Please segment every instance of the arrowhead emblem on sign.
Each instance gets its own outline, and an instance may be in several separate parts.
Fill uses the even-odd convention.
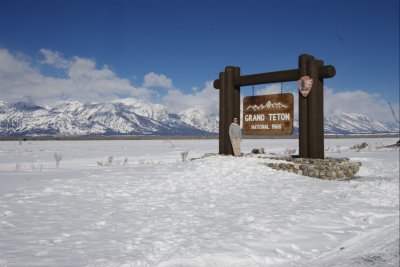
[[[307,96],[311,90],[313,82],[313,79],[311,77],[307,76],[302,76],[298,81],[298,87],[301,94],[305,97],[307,97]]]

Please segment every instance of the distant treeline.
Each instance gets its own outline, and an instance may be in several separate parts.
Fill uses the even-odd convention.
[[[158,136],[137,136],[123,135],[119,136],[115,135],[107,136],[93,135],[91,136],[0,136],[0,141],[50,141],[55,140],[53,141],[59,140],[63,141],[68,140],[72,141],[77,140],[75,141],[88,140],[163,140],[167,139],[172,140],[184,140],[189,139],[187,140],[204,139],[218,139],[218,135],[211,135],[189,136],[168,135]]]
[[[198,140],[217,139],[219,138],[218,134],[209,135],[187,136],[179,135],[147,136],[134,136],[126,135],[116,136],[118,135],[106,136],[95,135],[89,136],[0,136],[0,141],[34,141],[69,140],[73,141],[88,140],[167,140]],[[399,134],[363,134],[341,135],[334,135],[330,134],[325,136],[326,139],[345,138],[399,138],[400,136]],[[243,136],[243,139],[298,139],[298,133],[293,135],[281,136]]]

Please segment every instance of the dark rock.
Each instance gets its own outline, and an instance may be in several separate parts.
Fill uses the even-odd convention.
[[[255,148],[253,149],[252,149],[251,153],[254,154],[265,154],[265,152],[264,148]]]

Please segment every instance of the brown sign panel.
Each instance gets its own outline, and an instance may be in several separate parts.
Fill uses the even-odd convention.
[[[293,131],[293,117],[294,115],[293,94],[276,94],[274,95],[252,96],[245,97],[243,101],[243,133],[246,135],[290,135]]]

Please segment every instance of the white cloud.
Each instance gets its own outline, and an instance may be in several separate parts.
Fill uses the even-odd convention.
[[[275,94],[279,94],[281,91],[281,84],[280,84],[274,83],[276,84],[271,84],[266,86],[266,87],[261,89],[257,89],[255,92],[255,95],[262,95]]]
[[[24,73],[28,75],[32,75],[35,73],[35,69],[31,66],[31,62],[25,57],[20,55],[12,55],[8,50],[0,48],[0,78],[3,80],[9,77],[11,79],[17,79],[19,74]]]
[[[332,89],[328,88],[325,88],[324,93],[324,111],[326,116],[337,114],[341,112],[352,113],[360,113],[366,115],[372,119],[384,122],[393,121],[394,119],[389,106],[387,102],[382,95],[375,93],[368,93],[364,91],[360,90],[340,92],[336,92]],[[397,118],[399,117],[399,102],[393,102],[392,105],[396,114]]]
[[[40,63],[45,64],[52,65],[56,67],[61,69],[65,69],[69,67],[70,65],[70,61],[66,60],[61,53],[56,51],[52,51],[48,49],[41,49],[38,51],[42,54],[44,58]]]
[[[202,90],[198,90],[188,94],[183,94],[180,90],[173,88],[162,98],[162,103],[167,106],[170,112],[178,113],[183,110],[190,108],[194,108],[202,111],[207,114],[219,114],[219,90],[214,89],[213,82],[206,82],[205,86]]]
[[[41,48],[40,52],[45,58],[36,65],[28,60],[11,53],[5,49],[0,49],[0,83],[1,99],[10,102],[25,101],[28,99],[38,104],[47,105],[59,100],[63,97],[69,100],[77,100],[85,102],[101,102],[111,100],[117,98],[122,95],[128,97],[136,97],[148,99],[152,93],[149,89],[133,87],[128,79],[120,78],[111,70],[107,66],[97,67],[94,60],[78,57],[74,57],[70,59],[64,58],[61,53]],[[65,78],[54,77],[43,74],[40,70],[40,64],[44,64],[65,71]]]
[[[157,87],[168,88],[166,89],[172,88],[172,80],[166,76],[162,74],[157,74],[153,72],[152,72],[145,75],[144,80],[143,87],[149,88],[152,87]]]

